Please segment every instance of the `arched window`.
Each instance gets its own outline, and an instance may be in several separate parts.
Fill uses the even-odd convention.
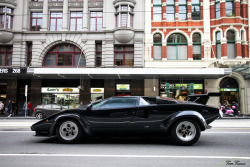
[[[170,60],[187,60],[188,58],[187,40],[185,36],[181,34],[177,33],[170,35],[167,40],[167,58]]]
[[[154,43],[153,46],[154,44],[153,49],[153,55],[155,60],[161,60],[162,58],[162,38],[161,34],[157,33],[155,35],[154,33],[153,40]]]
[[[201,54],[201,37],[199,33],[194,33],[192,38],[193,42],[193,60],[200,60],[202,59]]]
[[[229,17],[235,16],[234,4],[234,0],[226,0],[226,16]]]
[[[86,63],[85,56],[81,54],[81,50],[77,47],[71,44],[61,44],[54,47],[49,51],[47,53],[43,61],[43,66],[48,67],[71,67],[82,66],[86,66]]]
[[[217,32],[216,35],[216,57],[217,59],[221,59],[221,32]]]
[[[0,6],[0,28],[5,29],[11,29],[12,31],[13,25],[13,9],[6,6]]]
[[[220,18],[220,0],[216,0],[215,3],[215,16],[216,20],[218,18]]]
[[[227,57],[230,59],[236,58],[235,47],[235,32],[231,30],[227,31]]]
[[[187,0],[179,0],[179,20],[187,20]]]

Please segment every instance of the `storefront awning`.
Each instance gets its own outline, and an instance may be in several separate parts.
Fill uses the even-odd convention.
[[[208,79],[215,79],[232,73],[232,68],[27,68],[27,74],[31,76],[47,79],[54,78],[52,79],[62,78],[69,79],[76,78],[99,79],[138,79],[167,78],[175,79],[181,78],[185,79],[186,78],[203,79],[207,78]]]
[[[237,65],[239,66],[235,66],[232,68],[233,72],[237,72],[241,74],[245,79],[250,79],[250,65]]]

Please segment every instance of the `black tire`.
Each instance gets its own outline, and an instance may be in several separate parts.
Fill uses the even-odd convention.
[[[82,137],[83,137],[83,133],[82,129],[80,125],[77,120],[71,119],[67,119],[62,121],[61,121],[56,128],[56,131],[57,137],[62,143],[71,144],[79,142]]]
[[[38,119],[43,119],[44,117],[42,113],[40,112],[39,112],[35,114],[35,117]]]
[[[201,132],[199,124],[195,121],[191,119],[183,119],[175,122],[171,128],[171,139],[172,139],[174,143],[181,145],[185,145],[186,146],[191,145],[195,143],[199,140]]]

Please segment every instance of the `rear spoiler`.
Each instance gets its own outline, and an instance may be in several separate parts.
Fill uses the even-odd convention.
[[[190,101],[202,104],[207,104],[208,101],[210,97],[218,97],[222,95],[222,93],[220,92],[211,92],[207,94],[190,95],[189,94],[187,101]]]

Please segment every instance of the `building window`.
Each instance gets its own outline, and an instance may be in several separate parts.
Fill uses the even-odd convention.
[[[98,67],[102,66],[102,42],[96,42],[96,47],[95,52],[96,50],[95,59],[95,66]]]
[[[32,2],[43,2],[43,0],[32,0]]]
[[[169,0],[167,1],[166,12],[166,20],[169,21],[174,21],[175,19],[175,0]]]
[[[133,11],[133,7],[129,5],[121,5],[116,7],[116,26],[119,27],[133,27],[133,15],[134,15]]]
[[[187,4],[186,0],[179,0],[179,20],[187,20]]]
[[[40,30],[42,27],[42,13],[31,13],[31,26],[30,30],[33,31],[40,31]]]
[[[115,63],[114,61],[115,66],[126,66],[130,67],[134,65],[134,47],[132,46],[115,46],[114,50],[115,54],[114,52],[115,57],[114,59]]]
[[[243,7],[242,0],[240,0],[240,16],[243,17],[243,8],[242,5]]]
[[[79,67],[77,66],[85,67],[86,65],[86,63],[85,56],[84,56],[79,48],[73,45],[69,44],[62,44],[58,45],[53,48],[48,52],[47,53],[43,61],[43,66],[46,67]]]
[[[102,30],[103,18],[103,13],[101,12],[91,12],[90,15],[90,30],[93,31]]]
[[[63,2],[63,0],[51,0],[51,2]]]
[[[72,2],[83,2],[83,0],[69,0]]]
[[[62,12],[51,12],[50,21],[50,31],[60,31],[62,28]]]
[[[5,6],[0,6],[0,28],[7,29],[12,29],[13,27],[13,9],[10,8]]]
[[[82,30],[82,16],[83,18],[82,12],[71,12],[70,15],[70,31],[78,31]]]
[[[200,20],[201,19],[200,16],[200,0],[192,0],[192,19],[195,20]]]
[[[162,38],[161,34],[157,33],[155,35],[154,33],[153,40],[154,44],[153,45],[153,52],[154,60],[161,60],[162,58]]]
[[[217,32],[216,35],[216,57],[217,59],[221,59],[221,32]]]
[[[27,43],[27,64],[26,65],[27,67],[31,65],[32,59],[32,43]]]
[[[12,64],[12,53],[13,47],[11,46],[0,46],[0,66],[11,66]]]
[[[161,21],[162,19],[162,4],[161,0],[153,0],[153,21]]]
[[[192,39],[193,37],[193,60],[200,60],[202,59],[201,52],[201,37],[199,33],[194,33]]]
[[[226,0],[226,16],[229,17],[235,16],[234,5],[234,0]]]
[[[172,60],[187,60],[188,58],[187,40],[185,36],[181,34],[176,33],[171,35],[170,35],[167,40],[167,59]]]
[[[218,18],[220,18],[220,0],[216,0],[215,3],[215,16],[216,20]]]
[[[236,58],[235,41],[235,32],[231,30],[230,30],[228,31],[227,32],[227,56],[229,59],[233,59]]]

